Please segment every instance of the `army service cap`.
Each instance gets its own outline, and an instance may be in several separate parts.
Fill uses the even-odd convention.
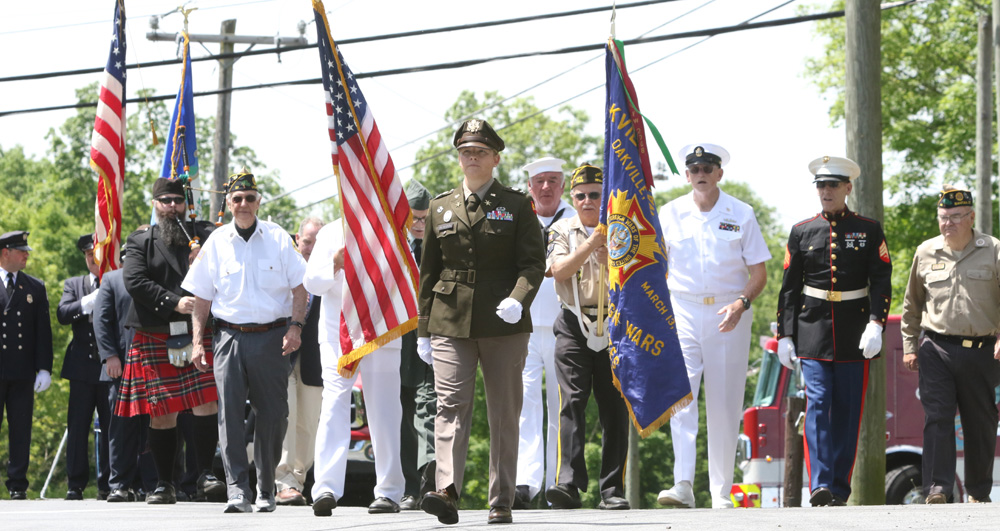
[[[973,206],[973,197],[970,191],[964,190],[951,189],[950,190],[941,191],[939,200],[937,204],[937,208],[953,208],[963,206]]]
[[[730,161],[730,155],[727,150],[718,145],[707,143],[691,144],[683,147],[680,153],[680,158],[685,159],[685,165],[700,164],[715,164],[723,167]]]
[[[238,191],[258,191],[257,184],[254,175],[245,167],[243,167],[240,172],[231,175],[225,189],[226,194]]]
[[[544,157],[524,165],[521,169],[527,173],[529,179],[534,176],[543,173],[554,172],[563,173],[562,166],[566,164],[565,160],[554,157]]]
[[[0,235],[0,249],[6,248],[27,251],[32,251],[32,249],[27,243],[28,231],[12,231]]]
[[[453,141],[454,146],[458,149],[468,146],[473,146],[485,148],[500,152],[505,148],[504,142],[486,120],[470,119],[465,122],[459,127],[454,136]]]
[[[85,252],[94,248],[94,239],[93,234],[87,234],[79,237],[76,244],[77,248],[82,252]]]
[[[584,164],[574,170],[571,180],[570,189],[572,189],[580,185],[592,183],[599,184],[603,184],[603,173],[601,169],[589,164]]]
[[[861,175],[861,170],[858,164],[852,160],[844,157],[824,156],[811,161],[809,165],[809,170],[814,176],[814,182],[827,181],[832,181],[849,182]]]

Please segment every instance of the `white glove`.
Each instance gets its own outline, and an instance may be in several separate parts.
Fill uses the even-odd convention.
[[[794,370],[794,364],[798,359],[795,349],[794,343],[791,337],[785,337],[778,340],[777,354],[781,364],[791,370]]]
[[[522,304],[516,300],[508,297],[501,301],[497,308],[496,314],[503,320],[509,324],[515,324],[521,319],[523,308]]]
[[[880,324],[873,322],[869,322],[866,327],[864,332],[861,337],[859,348],[863,350],[863,354],[866,359],[870,359],[880,353],[882,345],[882,334],[883,328]]]
[[[51,383],[51,378],[49,372],[45,370],[41,370],[37,373],[34,385],[34,392],[43,392],[48,389]]]
[[[100,291],[96,290],[91,293],[82,297],[81,302],[82,310],[85,315],[88,315],[92,313],[95,304],[96,298],[99,292]]]
[[[417,352],[420,359],[429,365],[433,365],[432,349],[431,342],[429,337],[421,337],[417,339]]]

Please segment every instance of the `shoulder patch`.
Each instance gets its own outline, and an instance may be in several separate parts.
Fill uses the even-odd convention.
[[[447,191],[441,193],[434,197],[434,199],[437,199],[448,196],[453,193],[455,189],[454,188]]]

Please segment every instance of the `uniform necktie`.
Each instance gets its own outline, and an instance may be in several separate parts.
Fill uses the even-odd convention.
[[[467,199],[467,208],[469,212],[475,212],[478,208],[480,204],[481,200],[477,195],[473,193]]]
[[[13,273],[7,271],[6,284],[6,290],[8,298],[12,296],[14,289],[14,278]]]

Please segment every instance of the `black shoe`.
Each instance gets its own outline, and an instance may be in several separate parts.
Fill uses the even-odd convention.
[[[398,513],[400,509],[399,505],[394,501],[386,497],[379,497],[372,502],[368,507],[368,514],[375,514]]]
[[[813,506],[825,506],[830,505],[833,500],[832,492],[827,487],[820,487],[811,492],[810,503]]]
[[[225,503],[228,499],[227,488],[225,484],[210,472],[203,472],[197,480],[196,500],[220,503]]]
[[[11,500],[26,500],[26,492],[22,490],[12,490],[8,492]]]
[[[847,505],[846,500],[843,499],[838,496],[834,495],[830,504],[830,506],[845,506]]]
[[[569,484],[561,483],[549,487],[546,491],[546,500],[551,503],[553,509],[577,509],[583,506],[580,497],[577,487]]]
[[[175,488],[172,484],[166,482],[160,481],[153,493],[148,494],[146,497],[146,504],[175,504],[177,500]]]
[[[598,509],[605,510],[630,510],[630,504],[625,498],[618,496],[611,496],[602,499],[598,506]]]
[[[418,501],[415,497],[407,495],[402,498],[399,504],[399,509],[402,511],[410,511],[419,509],[419,505]]]
[[[67,492],[66,497],[65,495],[65,500],[83,500],[82,489],[78,488],[70,488]]]
[[[328,492],[325,492],[315,499],[313,505],[313,511],[315,516],[325,517],[332,516],[332,510],[337,507],[337,502],[333,494]]]
[[[429,492],[425,495],[421,503],[422,510],[437,517],[440,523],[449,525],[458,523],[459,519],[458,511],[456,503],[447,490]]]
[[[488,524],[508,524],[512,523],[512,516],[511,509],[507,507],[498,506],[496,507],[492,507],[488,516]]]
[[[515,510],[530,509],[532,499],[529,486],[525,485],[517,485],[515,491],[514,503],[512,508]]]
[[[106,500],[111,503],[125,502],[129,502],[134,501],[135,497],[133,492],[127,489],[114,489],[106,496]]]

